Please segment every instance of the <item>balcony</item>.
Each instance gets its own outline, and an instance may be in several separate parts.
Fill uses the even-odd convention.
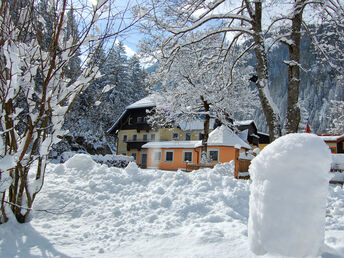
[[[141,150],[142,146],[148,142],[149,141],[136,140],[138,141],[129,141],[125,142],[127,143],[127,151],[129,151],[133,149],[137,149],[139,151]]]

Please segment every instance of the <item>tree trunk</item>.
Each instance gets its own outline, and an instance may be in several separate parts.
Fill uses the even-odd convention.
[[[300,69],[300,47],[301,33],[302,17],[304,6],[305,0],[295,0],[294,13],[292,20],[291,43],[288,44],[289,51],[288,74],[287,106],[286,118],[286,122],[285,127],[287,133],[297,133],[298,131],[299,123],[301,118],[300,109],[298,102],[299,98]]]
[[[200,163],[204,164],[209,163],[209,161],[207,153],[207,144],[209,133],[210,116],[209,111],[210,111],[210,107],[209,103],[206,100],[205,101],[203,96],[201,96],[201,100],[202,100],[205,114],[204,123],[204,133],[202,138],[201,157]]]
[[[256,73],[257,71],[258,80],[256,81],[256,85],[258,89],[258,93],[263,111],[266,119],[267,124],[269,129],[270,141],[272,141],[277,137],[281,136],[281,132],[280,119],[277,108],[273,102],[270,96],[268,87],[269,83],[268,65],[261,25],[262,21],[262,3],[259,1],[255,3],[255,11],[250,13],[251,17],[254,21],[253,24],[255,48],[254,49],[257,60]]]

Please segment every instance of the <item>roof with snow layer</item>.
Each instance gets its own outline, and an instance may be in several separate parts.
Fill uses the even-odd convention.
[[[242,140],[231,130],[227,126],[222,125],[214,130],[209,135],[208,142],[208,146],[227,146],[234,147],[238,145],[241,147],[248,149],[251,149],[251,146],[247,144]],[[164,141],[160,142],[149,142],[143,145],[142,148],[157,148],[155,149],[162,148],[196,148],[202,146],[202,141]]]
[[[201,141],[163,141],[159,142],[149,142],[143,145],[142,148],[150,148],[154,149],[167,148],[181,148],[190,149],[195,148],[201,145]]]
[[[320,137],[325,141],[330,141],[335,142],[339,140],[340,138],[344,138],[344,134],[342,135],[319,135],[319,137]]]
[[[154,107],[156,106],[156,102],[155,101],[158,95],[152,94],[144,98],[139,100],[128,106],[125,108],[128,109],[143,108]]]
[[[209,134],[208,145],[209,146],[233,146],[239,145],[244,148],[249,149],[251,149],[251,146],[246,143],[237,135],[230,129],[224,125],[218,127],[213,131]]]

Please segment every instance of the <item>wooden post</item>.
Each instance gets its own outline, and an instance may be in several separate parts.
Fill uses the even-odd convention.
[[[236,148],[235,149],[235,165],[234,178],[238,179],[239,178],[238,174],[239,166],[239,155],[240,149]]]

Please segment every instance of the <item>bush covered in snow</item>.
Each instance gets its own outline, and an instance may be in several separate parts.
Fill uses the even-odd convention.
[[[61,156],[60,160],[58,160],[62,163],[65,162],[77,154],[79,155],[82,154],[89,156],[91,159],[97,163],[101,164],[105,164],[110,167],[114,167],[123,168],[127,167],[130,162],[134,161],[134,159],[132,156],[116,155],[110,155],[112,154],[104,155],[90,155],[85,153],[69,152],[64,152]]]
[[[250,213],[248,227],[250,250],[259,255],[267,253],[293,257],[318,256],[324,243],[325,219],[331,157],[329,149],[322,139],[312,134],[289,134],[276,140],[265,148],[261,152],[252,162],[249,171],[252,179],[250,199]]]

